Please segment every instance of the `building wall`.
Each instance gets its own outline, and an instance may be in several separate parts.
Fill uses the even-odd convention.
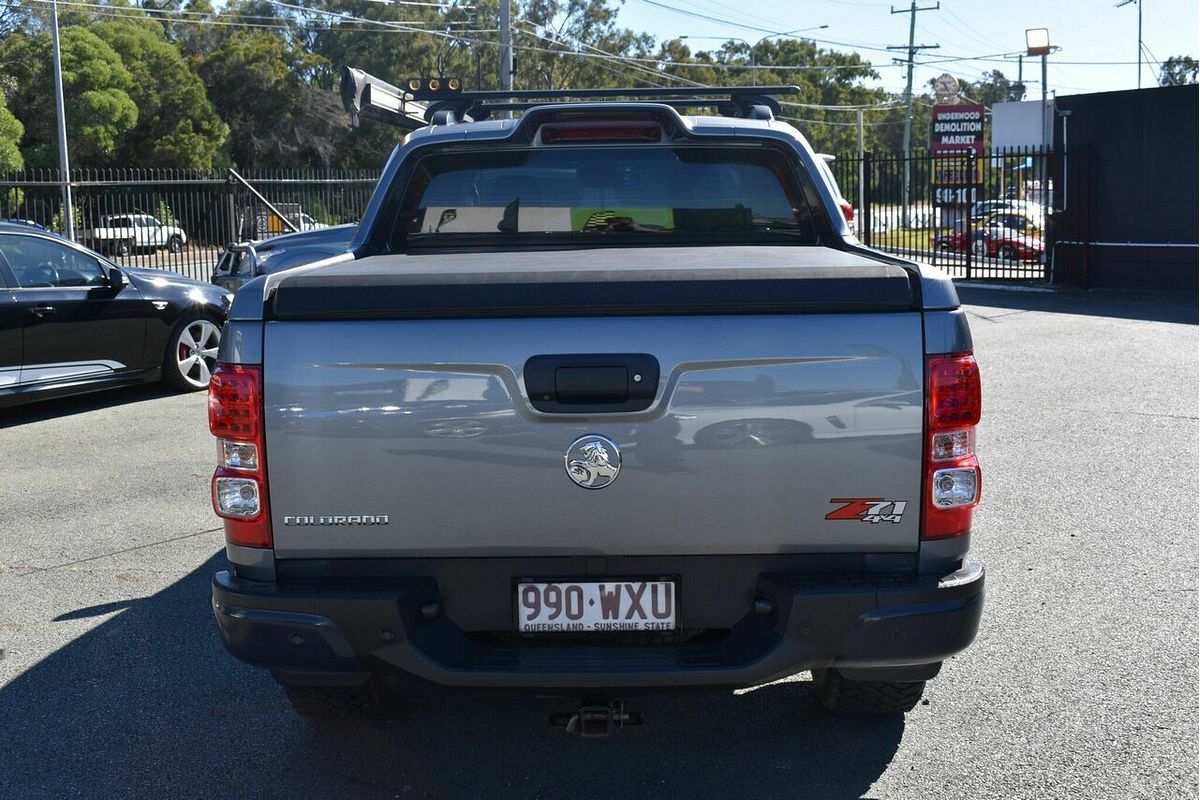
[[[1058,97],[1055,132],[1055,150],[1066,154],[1057,172],[1056,205],[1065,204],[1054,231],[1056,278],[1073,276],[1077,282],[1096,287],[1197,290],[1200,273],[1198,243],[1198,88],[1194,85]],[[1086,247],[1064,243],[1073,241],[1090,242]]]

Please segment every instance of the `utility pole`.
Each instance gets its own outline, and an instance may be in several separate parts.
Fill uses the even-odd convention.
[[[512,74],[513,66],[512,36],[511,27],[511,0],[500,0],[500,56],[499,73],[501,90],[511,90],[513,86]]]
[[[909,10],[891,8],[892,15],[900,13],[910,14],[910,27],[908,45],[888,46],[888,50],[907,50],[907,59],[903,63],[907,63],[907,74],[905,95],[906,113],[903,140],[903,152],[902,217],[902,222],[904,229],[910,226],[909,210],[911,137],[912,133],[913,100],[912,87],[915,55],[919,50],[936,49],[941,45],[914,45],[916,14],[921,11],[940,10],[940,1],[931,7],[917,7],[916,0],[912,0]]]
[[[54,85],[57,120],[57,131],[59,151],[60,178],[62,182],[63,200],[63,232],[67,239],[74,239],[73,212],[70,183],[68,150],[65,120],[65,107],[63,94],[61,56],[58,21],[57,2],[52,3],[52,33]]]

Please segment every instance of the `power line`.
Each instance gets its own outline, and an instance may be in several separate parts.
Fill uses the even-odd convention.
[[[157,14],[167,18],[177,16],[185,18],[170,20],[177,23],[205,24],[262,28],[286,31],[298,29],[317,30],[289,21],[288,17],[200,12],[181,9],[170,9],[127,7],[85,2],[81,0],[58,0],[59,5],[90,9],[94,15],[114,18],[137,19],[155,19]],[[357,25],[381,26],[380,22],[368,19],[357,19]],[[0,3],[3,7],[18,8],[24,7],[24,3]],[[401,24],[441,24],[429,21],[405,21]],[[30,2],[50,4],[55,0],[24,0]],[[250,22],[244,20],[269,20],[270,24]],[[185,17],[199,17],[192,20]]]
[[[723,7],[718,3],[711,0],[706,0],[705,4],[710,8],[704,8],[697,3],[686,0],[675,0],[683,5],[687,6],[711,13],[714,11],[721,13],[729,12],[738,17],[755,20],[773,26],[777,29],[785,29],[789,26],[774,20],[753,14],[746,11],[734,11],[731,9]]]
[[[661,72],[651,68],[642,66],[626,56],[612,52],[561,33],[556,32],[554,37],[549,37],[535,31],[538,26],[534,23],[524,20],[518,20],[530,30],[526,32],[541,40],[554,43],[562,39],[601,54],[607,58],[623,62],[628,69],[652,75],[657,79],[669,79],[694,86],[703,87],[707,85],[683,77]],[[573,51],[561,51],[567,55]],[[547,29],[542,25],[542,31]]]

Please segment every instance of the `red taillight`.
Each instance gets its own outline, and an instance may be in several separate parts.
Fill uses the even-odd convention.
[[[543,144],[556,144],[584,142],[659,142],[663,131],[658,125],[632,124],[599,124],[565,125],[543,125],[540,129],[540,136]]]
[[[252,440],[258,436],[261,413],[260,374],[257,368],[240,366],[220,365],[213,373],[210,380],[208,409],[210,432],[217,437],[244,440]]]
[[[848,223],[852,223],[854,220],[854,208],[849,202],[843,201],[839,203],[840,208],[845,219]]]
[[[931,430],[944,430],[974,426],[978,424],[981,414],[981,389],[979,369],[973,354],[956,356],[933,356],[927,359],[929,425]]]
[[[222,364],[213,372],[209,389],[209,429],[218,439],[219,463],[212,480],[211,489],[214,510],[224,521],[226,538],[229,543],[242,546],[263,548],[273,546],[266,489],[265,441],[262,419],[263,413],[261,372],[258,367]]]
[[[970,532],[974,507],[978,505],[981,489],[981,472],[975,452],[975,428],[981,417],[981,386],[978,365],[972,353],[929,356],[926,362],[926,446],[922,538],[931,539],[961,535]]]

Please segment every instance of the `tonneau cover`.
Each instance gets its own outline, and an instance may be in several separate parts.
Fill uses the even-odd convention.
[[[266,303],[266,317],[281,320],[344,319],[382,319],[804,313],[835,311],[891,311],[916,308],[919,304],[914,276],[900,266],[835,249],[810,246],[755,246],[653,247],[380,255],[280,276]]]

